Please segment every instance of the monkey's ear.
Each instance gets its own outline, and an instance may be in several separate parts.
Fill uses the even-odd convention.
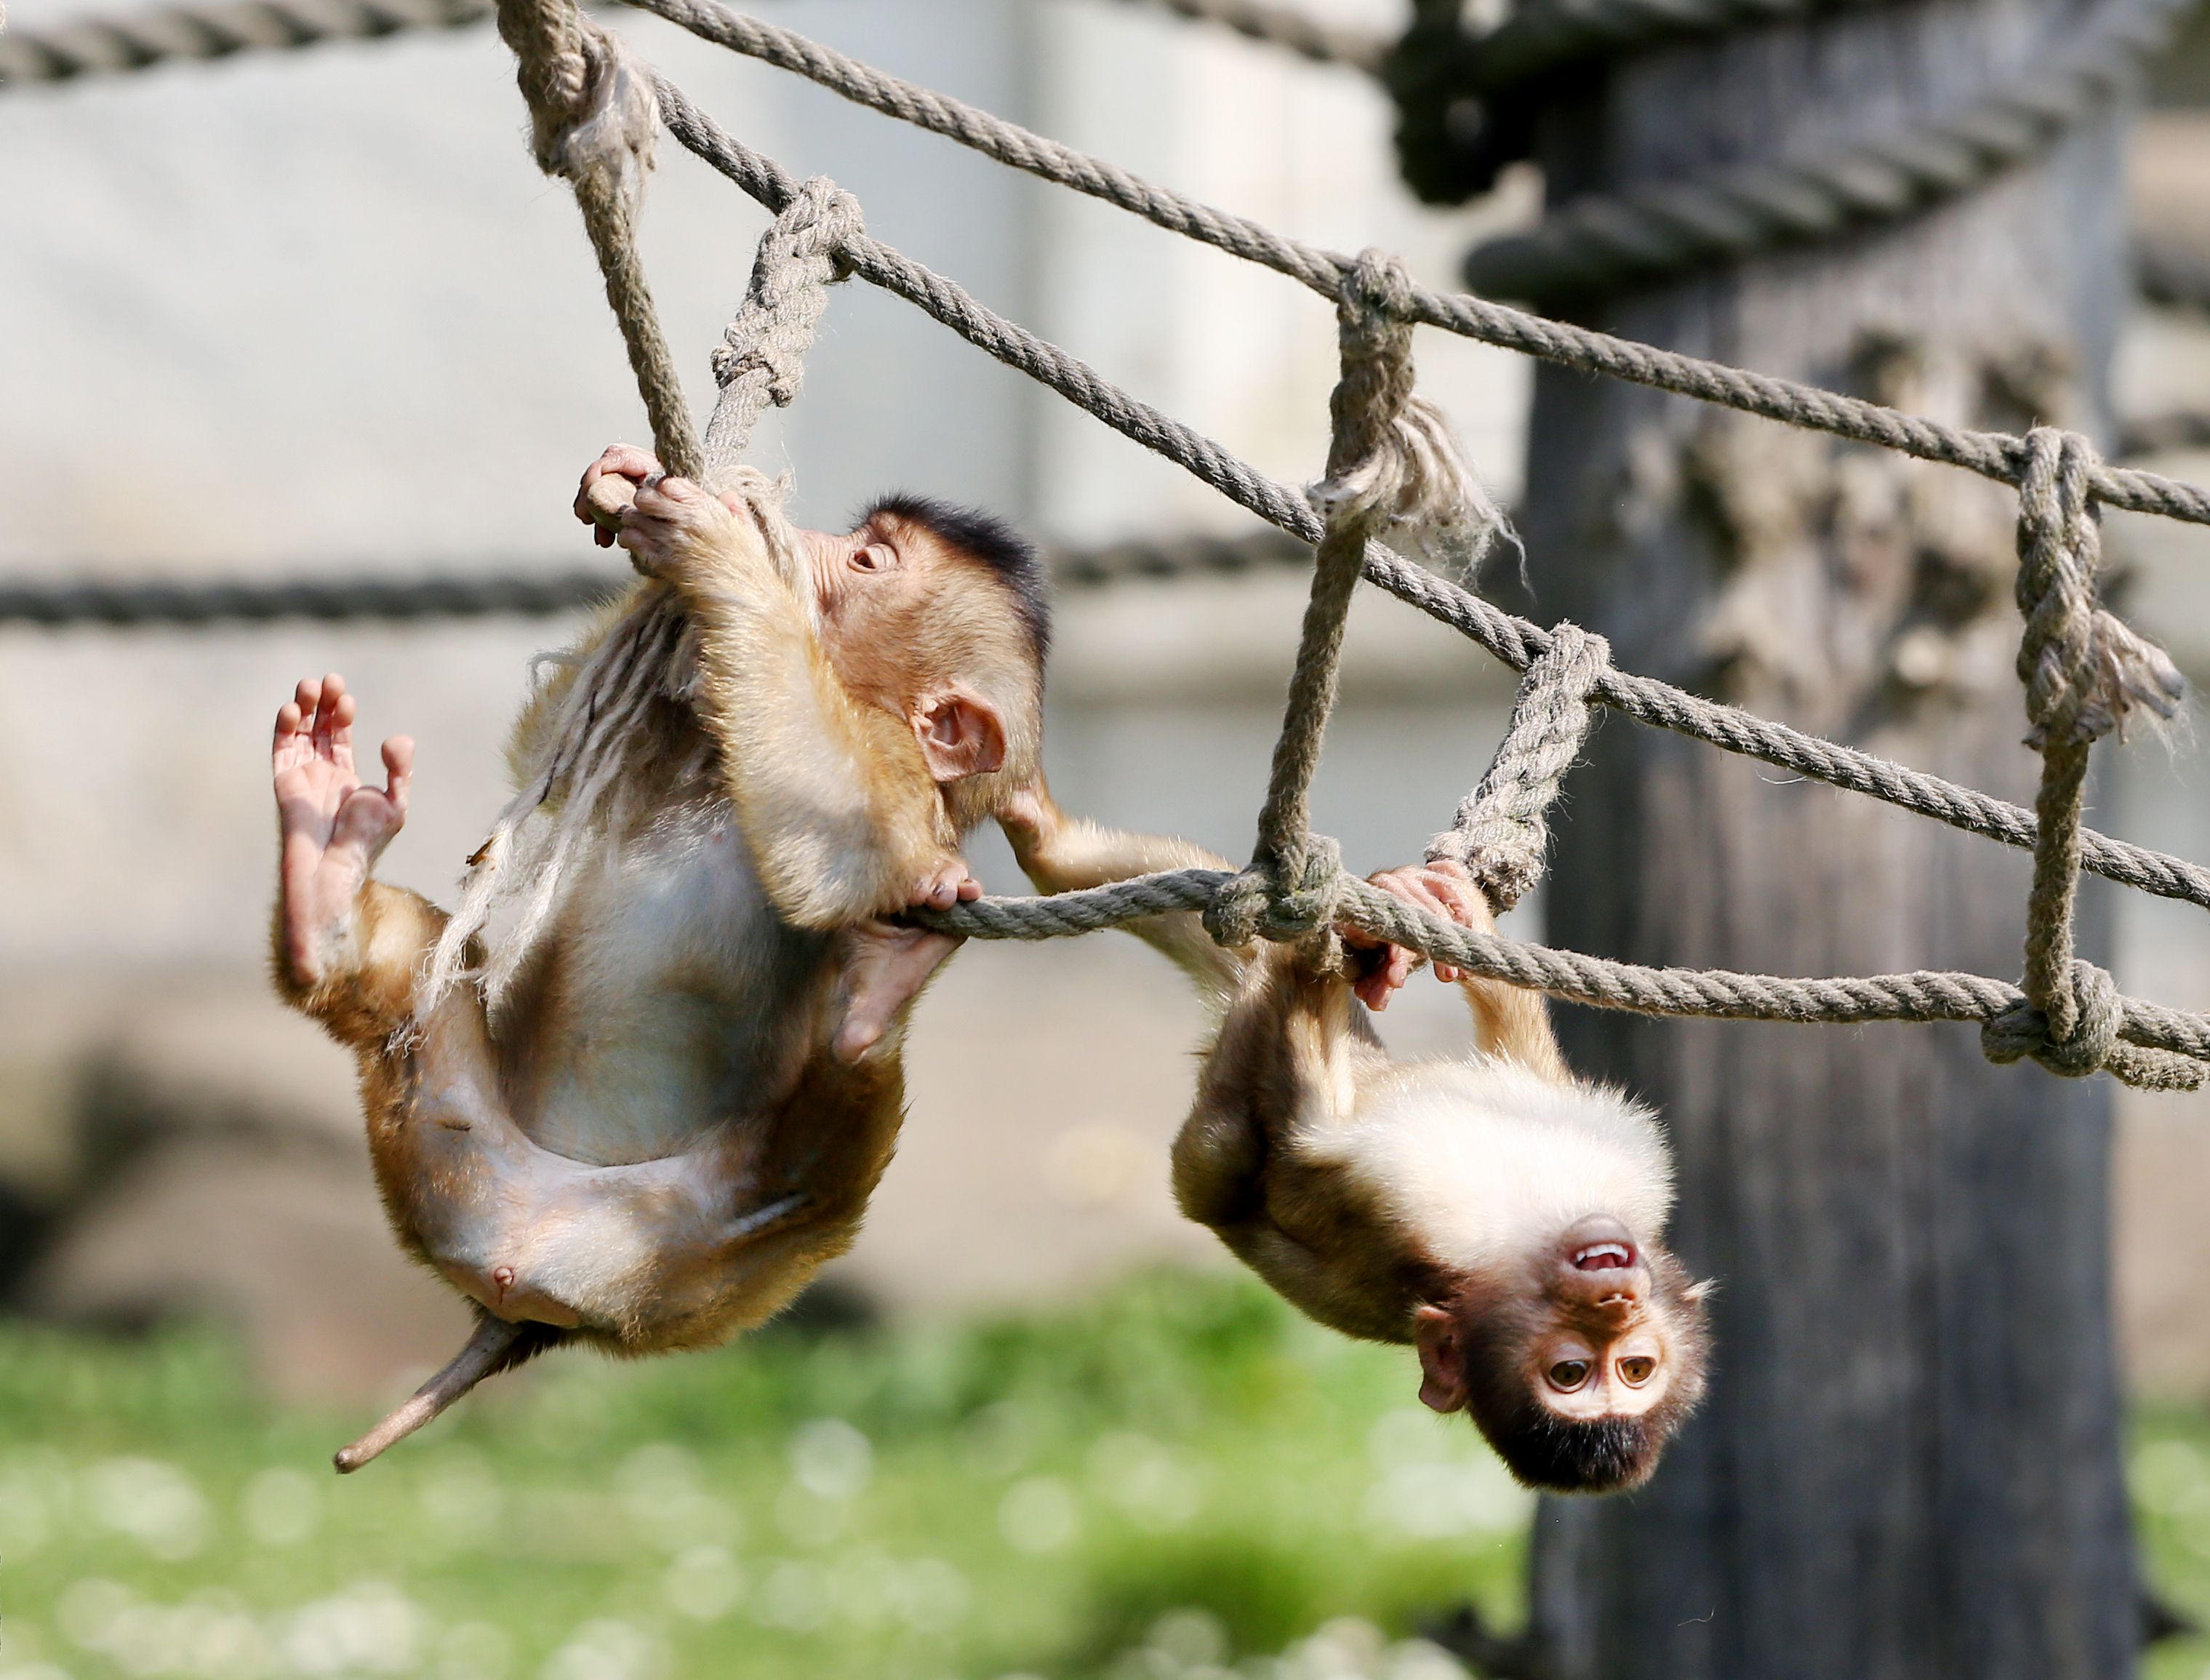
[[[1470,1397],[1465,1376],[1464,1340],[1455,1315],[1446,1308],[1427,1303],[1416,1309],[1415,1339],[1423,1375],[1419,1397],[1422,1402],[1437,1413],[1450,1414],[1464,1409]]]
[[[955,688],[920,699],[911,716],[912,726],[933,778],[941,784],[996,771],[1004,761],[1006,735],[997,708],[969,689]]]

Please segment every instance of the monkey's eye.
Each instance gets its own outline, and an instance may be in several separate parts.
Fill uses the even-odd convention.
[[[1561,1360],[1550,1367],[1546,1374],[1548,1381],[1554,1388],[1562,1392],[1569,1392],[1581,1387],[1587,1380],[1591,1368],[1589,1361],[1579,1359]]]
[[[1617,1368],[1621,1379],[1632,1387],[1639,1387],[1645,1384],[1655,1373],[1658,1363],[1654,1357],[1645,1355],[1627,1357],[1619,1361]]]

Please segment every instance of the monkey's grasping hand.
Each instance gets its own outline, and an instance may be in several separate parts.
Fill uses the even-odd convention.
[[[1406,903],[1479,933],[1494,932],[1494,919],[1485,897],[1458,863],[1440,861],[1380,872],[1368,878],[1369,884]],[[1348,924],[1342,930],[1344,944],[1357,958],[1361,971],[1353,989],[1361,1000],[1378,1013],[1425,958],[1418,953],[1378,939]],[[1460,971],[1446,964],[1435,964],[1434,973],[1442,982],[1456,982]]]

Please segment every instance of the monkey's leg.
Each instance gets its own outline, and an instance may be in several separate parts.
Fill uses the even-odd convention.
[[[941,964],[962,942],[957,937],[884,922],[866,922],[847,931],[830,1046],[838,1060],[853,1062],[892,1036],[891,1033]]]
[[[998,819],[1023,871],[1039,891],[1048,895],[1084,890],[1143,875],[1186,868],[1231,868],[1228,861],[1187,841],[1111,830],[1064,813],[1041,784],[1011,798]],[[1249,956],[1224,949],[1213,941],[1194,912],[1145,917],[1125,925],[1127,930],[1160,951],[1187,972],[1210,1000],[1223,1008],[1242,979]]]

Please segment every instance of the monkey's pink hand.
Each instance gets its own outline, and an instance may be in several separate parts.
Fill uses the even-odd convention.
[[[880,922],[870,922],[854,927],[845,935],[848,944],[842,967],[842,1010],[831,1039],[832,1054],[841,1061],[854,1062],[876,1046],[915,999],[939,965],[963,941],[956,936]]]
[[[963,859],[955,856],[943,861],[919,879],[909,897],[907,908],[946,909],[961,902],[970,902],[982,896],[982,885],[970,875]]]
[[[627,444],[612,444],[583,472],[574,505],[576,517],[593,528],[595,542],[602,548],[615,543],[617,511],[634,498],[635,489],[662,474],[658,459],[645,450]],[[613,480],[601,487],[601,480]]]
[[[618,541],[631,554],[639,571],[685,588],[706,573],[714,556],[735,550],[742,541],[735,512],[727,500],[712,496],[691,480],[670,476],[637,486],[632,502],[621,517]]]
[[[1485,898],[1461,867],[1450,861],[1382,871],[1369,878],[1370,884],[1406,903],[1478,932],[1492,932],[1494,923]],[[1381,940],[1348,925],[1342,931],[1346,946],[1356,951],[1378,953],[1353,987],[1357,996],[1370,1008],[1379,1012],[1425,958],[1411,951]],[[1434,968],[1438,979],[1448,982],[1458,979],[1458,970],[1438,963]]]
[[[280,818],[280,878],[287,958],[298,981],[311,986],[321,974],[332,939],[342,934],[356,894],[380,853],[403,826],[410,788],[414,744],[407,736],[389,738],[381,748],[388,783],[382,790],[363,785],[357,771],[351,737],[357,705],[335,673],[320,680],[304,680],[276,716],[272,750],[272,783]]]

